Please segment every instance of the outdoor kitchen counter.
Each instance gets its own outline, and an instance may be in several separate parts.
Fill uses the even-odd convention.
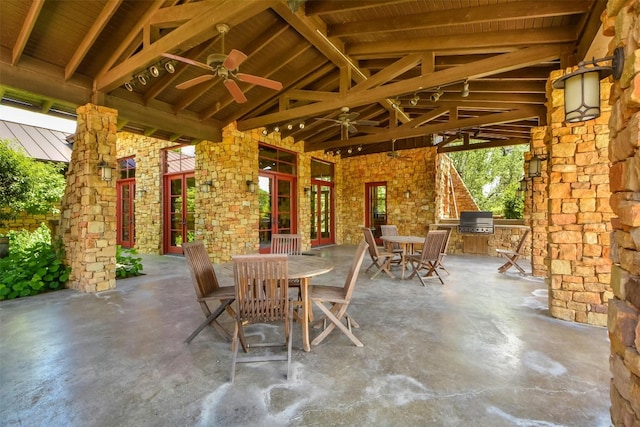
[[[430,230],[451,228],[452,231],[448,247],[448,253],[453,254],[477,254],[481,255],[498,256],[495,250],[499,248],[506,249],[514,248],[520,238],[529,227],[525,225],[520,221],[498,219],[494,219],[494,233],[490,234],[458,233],[458,226],[459,224],[457,220],[447,220],[444,222],[429,225]],[[527,245],[524,258],[530,258],[530,245]]]

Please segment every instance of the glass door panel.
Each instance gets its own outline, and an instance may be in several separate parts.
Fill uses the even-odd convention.
[[[135,222],[134,215],[135,211],[134,204],[135,184],[135,180],[117,181],[117,244],[125,248],[132,248],[135,244]]]
[[[333,202],[333,184],[322,181],[314,181],[311,186],[310,197],[311,223],[310,234],[312,246],[331,244],[334,243],[333,222],[332,210]]]
[[[271,239],[271,234],[283,234],[296,233],[295,208],[295,177],[285,175],[273,174],[268,174],[263,172],[259,177],[259,192],[260,214],[259,227],[260,253],[268,253],[270,249]]]
[[[167,220],[166,223],[166,253],[182,253],[181,243],[193,241],[195,237],[195,179],[193,174],[179,174],[166,177],[166,208],[165,212]]]
[[[380,238],[381,234],[381,230],[380,225],[385,225],[387,222],[387,207],[386,182],[365,183],[365,207],[366,213],[365,222],[365,226],[371,229],[377,244],[383,244]]]

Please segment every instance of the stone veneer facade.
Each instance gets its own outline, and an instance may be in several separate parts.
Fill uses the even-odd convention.
[[[532,226],[536,237],[543,241],[547,239],[546,262],[551,316],[565,320],[602,326],[607,324],[607,304],[612,295],[610,284],[611,261],[609,257],[612,210],[610,204],[608,148],[609,142],[609,129],[607,124],[610,114],[608,103],[610,84],[606,79],[601,82],[601,95],[602,115],[597,119],[573,124],[564,122],[564,90],[552,89],[552,82],[563,75],[563,70],[552,73],[547,85],[549,103],[547,132],[534,131],[533,154],[547,158],[542,162],[543,176],[531,179],[533,205],[537,209],[546,209],[546,216],[540,212],[532,212]],[[536,263],[540,262],[541,248],[536,246]],[[547,224],[546,233],[543,225]]]
[[[613,262],[611,280],[613,295],[609,302],[608,325],[611,352],[610,366],[613,377],[611,381],[611,418],[615,426],[640,426],[640,216],[640,3],[632,0],[609,0],[603,21],[606,35],[615,35],[610,47],[624,46],[625,52],[625,65],[622,78],[615,84],[611,99],[613,106],[609,124],[610,132],[609,159],[612,165],[610,171],[611,206],[615,215],[611,222],[613,226],[611,256]]]
[[[113,181],[102,181],[98,163],[102,160],[115,167],[116,153],[117,112],[112,109],[88,104],[77,109],[77,128],[71,160],[67,174],[67,183],[61,206],[60,232],[65,251],[65,261],[72,268],[67,287],[86,292],[96,292],[115,288],[116,240],[116,191]]]

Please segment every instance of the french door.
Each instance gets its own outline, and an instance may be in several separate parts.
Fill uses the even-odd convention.
[[[311,246],[317,246],[335,243],[334,234],[333,207],[333,183],[319,180],[312,180],[310,191],[310,230]]]
[[[164,203],[165,211],[164,215],[165,221],[164,243],[165,249],[165,253],[171,253],[182,254],[181,244],[184,242],[190,242],[194,240],[195,234],[195,179],[193,173],[181,173],[165,176],[165,198]]]
[[[295,212],[296,201],[295,196],[295,185],[296,181],[294,176],[284,174],[272,173],[261,171],[259,177],[258,189],[259,193],[260,216],[259,223],[259,231],[260,253],[268,253],[270,250],[271,238],[272,234],[295,234],[297,228]]]
[[[377,244],[382,244],[381,235],[381,225],[385,225],[387,222],[387,189],[386,182],[373,182],[369,183],[365,183],[365,226],[371,229]]]
[[[118,180],[116,184],[117,194],[116,204],[117,214],[117,236],[116,243],[124,248],[133,248],[135,244],[135,209],[134,205],[135,185],[135,179],[128,179],[126,180]]]

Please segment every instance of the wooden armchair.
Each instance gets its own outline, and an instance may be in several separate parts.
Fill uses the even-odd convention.
[[[231,379],[233,383],[237,363],[263,362],[270,361],[287,361],[287,380],[291,371],[290,367],[292,344],[292,308],[288,295],[288,260],[287,255],[275,254],[255,254],[253,255],[239,255],[232,258],[234,267],[235,297],[237,302],[236,325],[233,340],[233,352]],[[284,340],[280,342],[263,342],[249,345],[243,329],[251,324],[264,323],[280,323],[284,324]],[[260,347],[287,347],[287,354],[267,354],[260,356],[250,356],[238,357],[238,338],[245,354],[249,348]]]
[[[231,335],[218,323],[217,318],[226,310],[230,316],[234,317],[236,315],[229,305],[235,300],[235,291],[233,286],[220,287],[217,277],[210,260],[205,246],[201,240],[188,243],[183,243],[182,246],[186,262],[191,276],[198,302],[206,318],[193,332],[185,341],[188,345],[207,325],[211,326],[227,340],[231,340]],[[220,304],[212,311],[210,304],[214,303]]]

